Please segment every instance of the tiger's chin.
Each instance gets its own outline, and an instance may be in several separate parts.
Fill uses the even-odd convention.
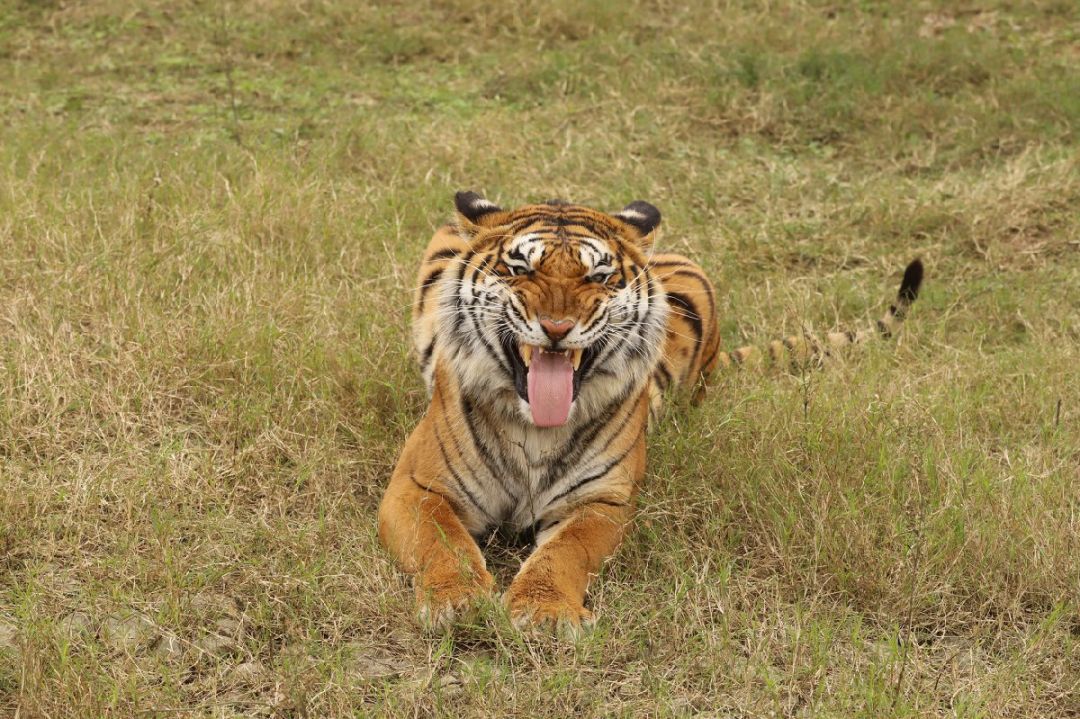
[[[600,353],[596,346],[556,351],[533,345],[517,342],[510,337],[503,340],[503,349],[512,366],[515,391],[521,400],[523,414],[530,419],[535,426],[543,428],[560,427],[567,423],[573,411],[582,381]]]

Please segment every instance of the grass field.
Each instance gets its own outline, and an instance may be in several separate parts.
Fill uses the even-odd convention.
[[[1080,6],[1073,2],[522,2],[403,0],[367,7],[339,0],[241,2],[0,1],[0,716],[349,716],[1080,717]],[[883,310],[908,259],[923,257],[928,279],[902,334],[803,376],[745,371],[723,376],[702,407],[676,406],[650,437],[650,471],[633,532],[590,590],[598,626],[577,644],[518,635],[494,606],[475,625],[428,637],[413,622],[411,585],[377,545],[374,512],[402,442],[425,408],[423,387],[408,352],[408,307],[418,255],[459,189],[479,189],[506,206],[558,196],[612,210],[640,197],[665,212],[662,246],[694,256],[718,283],[724,339],[732,345],[864,322]],[[514,558],[498,563],[505,586]]]

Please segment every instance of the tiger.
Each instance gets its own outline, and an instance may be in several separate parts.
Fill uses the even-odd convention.
[[[455,194],[456,221],[435,231],[420,264],[412,312],[412,340],[430,404],[403,446],[377,513],[380,541],[405,572],[413,575],[418,619],[427,627],[448,626],[494,593],[495,583],[481,548],[494,536],[509,538],[529,552],[502,597],[514,626],[578,629],[595,621],[585,602],[587,586],[627,533],[646,468],[646,430],[659,414],[666,394],[685,388],[699,401],[716,370],[766,357],[777,363],[808,360],[838,347],[894,332],[917,293],[923,270],[918,259],[907,268],[898,298],[873,331],[829,333],[823,345],[796,335],[759,348],[721,349],[715,288],[698,264],[682,255],[652,251],[662,216],[653,204],[638,200],[611,214],[556,199],[507,211],[473,191]]]

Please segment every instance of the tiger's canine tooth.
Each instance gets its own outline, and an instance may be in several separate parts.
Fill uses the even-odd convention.
[[[583,349],[571,349],[570,352],[571,361],[574,371],[578,370],[581,363],[582,358],[583,354]]]
[[[533,349],[533,345],[523,344],[520,347],[520,354],[527,369],[531,364]]]

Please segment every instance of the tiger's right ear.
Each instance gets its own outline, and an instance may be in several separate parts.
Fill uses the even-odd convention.
[[[507,213],[493,203],[473,191],[462,191],[455,194],[455,205],[458,215],[458,226],[463,235],[471,237],[477,234],[481,229],[499,226],[505,219]]]
[[[661,220],[661,215],[658,209],[650,203],[639,200],[631,203],[612,216],[626,224],[633,234],[637,236],[637,242],[647,254],[651,253],[655,235],[655,231]]]

